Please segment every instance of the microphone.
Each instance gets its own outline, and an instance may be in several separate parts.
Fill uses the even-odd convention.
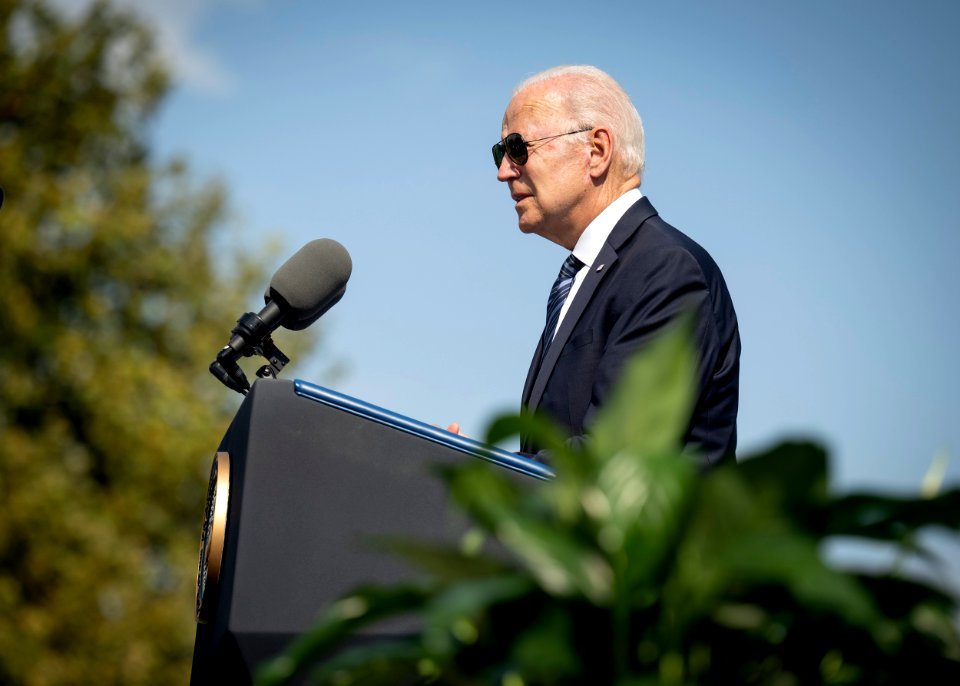
[[[281,324],[289,330],[301,330],[307,328],[341,299],[352,271],[352,261],[346,249],[339,243],[331,239],[316,239],[306,244],[282,265],[274,275],[264,295],[267,306],[275,301],[283,314]]]
[[[258,376],[275,376],[289,360],[273,343],[270,334],[280,326],[292,330],[303,330],[312,324],[343,297],[352,269],[352,261],[345,247],[331,239],[316,239],[306,244],[292,256],[277,270],[264,294],[265,306],[258,314],[247,312],[239,318],[229,341],[211,365],[210,370],[222,383],[244,395],[250,387],[236,361],[242,356],[262,355],[271,363],[258,371]]]

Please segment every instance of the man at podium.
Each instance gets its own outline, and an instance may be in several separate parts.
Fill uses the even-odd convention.
[[[695,318],[694,335],[699,354],[698,393],[686,439],[708,466],[735,457],[738,401],[740,340],[735,310],[721,272],[709,254],[693,240],[662,220],[640,188],[644,164],[643,128],[639,114],[619,84],[601,70],[584,65],[551,68],[525,80],[515,90],[502,119],[502,139],[492,147],[498,180],[505,184],[515,205],[520,231],[535,234],[563,247],[568,253],[548,297],[545,328],[536,347],[523,390],[522,406],[543,412],[566,430],[572,441],[583,440],[598,409],[608,397],[627,358],[653,338],[680,313],[691,309]],[[537,454],[541,448],[525,438],[520,452]]]

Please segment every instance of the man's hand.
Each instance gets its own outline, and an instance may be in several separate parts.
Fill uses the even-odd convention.
[[[448,431],[454,434],[460,434],[460,426],[458,422],[453,422],[447,427],[447,431]]]

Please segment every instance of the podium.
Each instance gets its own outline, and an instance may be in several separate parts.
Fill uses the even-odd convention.
[[[214,459],[204,521],[197,599],[198,621],[190,685],[249,684],[257,664],[279,653],[295,637],[309,628],[324,608],[357,585],[370,583],[391,584],[414,578],[415,571],[404,562],[373,549],[365,538],[397,534],[424,540],[455,541],[466,527],[451,511],[443,482],[430,474],[433,467],[480,459],[530,482],[551,478],[552,472],[542,464],[303,381],[260,379],[253,385],[222,440]],[[410,633],[412,626],[402,621],[371,628],[365,638]]]

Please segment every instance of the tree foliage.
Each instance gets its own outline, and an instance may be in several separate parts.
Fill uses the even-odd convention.
[[[493,443],[522,429],[550,447],[558,476],[546,485],[524,485],[486,464],[465,464],[445,474],[452,498],[482,533],[497,540],[510,556],[486,555],[476,545],[448,546],[395,540],[388,548],[431,572],[434,581],[391,588],[361,587],[331,606],[310,631],[257,673],[258,686],[278,686],[310,673],[310,683],[384,685],[421,683],[504,686],[603,685],[627,686],[758,685],[957,683],[960,678],[960,639],[954,617],[958,600],[925,577],[897,569],[850,570],[823,556],[823,544],[838,537],[886,543],[927,564],[932,557],[917,545],[917,533],[932,526],[960,532],[960,488],[924,499],[871,494],[833,495],[828,491],[827,454],[812,443],[791,443],[698,476],[694,460],[679,449],[691,405],[695,355],[685,328],[678,325],[632,360],[614,398],[597,418],[588,443],[567,446],[556,431],[535,417],[506,417],[494,423],[486,439]],[[370,624],[399,613],[418,615],[422,631],[380,643],[350,639]]]
[[[0,0],[0,182],[7,194],[0,216],[0,309],[4,334],[0,352],[0,683],[33,685],[76,684],[170,684],[186,682],[193,642],[193,583],[205,484],[216,441],[231,415],[228,393],[209,376],[206,369],[262,272],[242,263],[227,277],[215,271],[210,241],[223,213],[223,194],[216,186],[196,187],[181,164],[158,165],[151,158],[145,129],[168,87],[149,33],[129,16],[98,2],[77,20],[67,20],[36,0]]]

